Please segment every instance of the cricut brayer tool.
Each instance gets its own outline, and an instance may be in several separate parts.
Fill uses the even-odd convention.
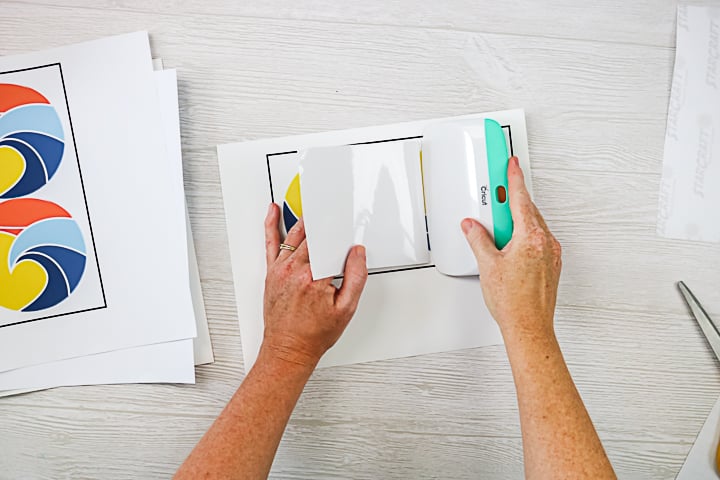
[[[509,207],[507,171],[509,157],[505,134],[500,124],[491,118],[473,117],[427,123],[420,137],[365,142],[352,145],[309,148],[300,152],[300,187],[311,268],[315,279],[341,274],[347,253],[353,244],[366,245],[368,268],[373,269],[390,269],[413,265],[434,265],[439,272],[452,276],[478,275],[476,261],[459,225],[465,217],[477,218],[493,237],[498,248],[504,247],[512,237],[513,225]]]
[[[490,119],[441,122],[429,125],[423,132],[422,147],[422,167],[429,240],[432,260],[439,272],[453,276],[478,275],[476,261],[459,226],[462,219],[467,217],[476,218],[491,233],[498,248],[503,248],[512,237],[513,225],[509,207],[507,170],[509,157],[504,133],[497,121]]]

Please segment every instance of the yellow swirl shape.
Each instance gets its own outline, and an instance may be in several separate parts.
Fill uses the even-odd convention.
[[[13,148],[5,146],[0,146],[0,192],[5,192],[15,185],[23,175],[25,168],[25,161],[23,156],[18,151]]]
[[[11,272],[6,261],[0,261],[0,306],[15,310],[20,310],[37,298],[44,290],[48,279],[45,271],[37,262],[25,260],[18,263]],[[0,231],[0,259],[7,259],[15,236]]]

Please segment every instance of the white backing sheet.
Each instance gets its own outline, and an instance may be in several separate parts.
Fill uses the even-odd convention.
[[[377,272],[370,275],[357,312],[341,339],[321,360],[320,367],[347,364],[498,344],[502,342],[500,332],[485,306],[477,278],[450,278],[439,273],[430,265]],[[246,371],[254,364],[261,343],[263,332],[262,302],[265,267],[263,222],[270,202],[275,200],[283,209],[288,188],[297,174],[298,160],[297,151],[309,147],[383,141],[397,141],[420,136],[426,124],[439,119],[224,145],[218,147],[218,153],[245,367]],[[529,159],[525,119],[522,109],[461,117],[470,118],[488,116],[501,122],[511,140],[511,154],[518,156],[530,189]]]
[[[368,269],[400,267],[430,263],[430,255],[426,228],[420,159],[420,140],[412,140],[308,149],[300,154],[300,180],[302,195],[302,208],[313,279],[319,279],[342,274],[347,254],[353,245],[361,244],[365,246]]]
[[[720,204],[720,7],[702,7],[679,5],[677,13],[677,33],[675,65],[668,111],[662,178],[660,188],[657,227],[658,234],[664,237],[711,242],[720,242],[720,216],[717,209]]]

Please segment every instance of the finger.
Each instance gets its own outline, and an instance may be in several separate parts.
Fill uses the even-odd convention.
[[[469,218],[465,218],[461,223],[461,227],[472,250],[477,260],[479,270],[484,270],[486,265],[499,253],[492,238],[483,225],[476,220]]]
[[[302,242],[305,238],[305,231],[303,218],[301,217],[290,230],[283,243],[297,248]],[[295,252],[290,250],[280,250],[278,257],[279,260],[283,260]]]
[[[524,179],[524,175],[521,168],[517,157],[512,157],[508,164],[508,195],[510,203],[510,208],[513,222],[522,227],[525,224],[532,211],[531,207],[532,201],[527,190]]]
[[[296,250],[292,254],[292,261],[305,264],[309,264],[309,253],[307,241],[306,239],[303,239],[299,245],[298,245]]]
[[[513,212],[513,202],[512,193],[510,195],[510,202],[511,212],[514,221],[519,221],[520,225],[524,222],[527,225],[539,226],[545,230],[549,230],[539,210],[530,196],[524,181],[524,175],[517,161],[517,157],[513,157],[516,162],[510,162],[508,169],[509,190],[512,192],[512,188],[510,185],[511,178],[516,180],[521,179],[521,184],[516,186],[515,190],[519,190],[519,196],[516,196],[515,204],[518,206]],[[514,171],[511,173],[511,168]]]
[[[366,252],[363,246],[357,245],[352,248],[346,260],[343,283],[338,291],[336,299],[336,307],[342,310],[353,312],[356,310],[359,300],[367,280],[368,274],[366,259]]]
[[[265,230],[266,262],[269,267],[278,257],[280,240],[279,223],[279,207],[274,203],[270,203],[264,224]]]

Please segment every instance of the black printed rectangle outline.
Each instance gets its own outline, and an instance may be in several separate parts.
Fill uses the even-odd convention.
[[[266,161],[268,176],[268,181],[271,201],[275,203],[272,180],[272,176],[270,162],[270,157],[293,154],[297,154],[298,150],[290,151],[270,153],[266,153]],[[424,269],[435,268],[435,264],[425,264],[423,265],[411,266],[399,268],[382,270],[369,272],[369,275],[375,275]],[[365,145],[401,141],[421,139],[423,135],[415,136],[378,140],[353,143],[349,145]],[[514,149],[512,139],[511,125],[503,125],[502,128],[507,129],[510,146],[511,157],[514,156]],[[427,231],[427,219],[426,221],[426,233]]]
[[[39,66],[1,72],[0,75],[16,73],[35,70],[52,67],[57,67],[59,72],[70,126],[70,132],[74,148],[85,208],[90,231],[91,241],[95,257],[103,300],[103,305],[95,307],[58,314],[45,316],[6,324],[0,326],[2,328],[53,318],[59,317],[103,309],[107,307],[107,301],[97,252],[86,194],[84,184],[77,147],[66,88],[61,63],[59,62]]]

